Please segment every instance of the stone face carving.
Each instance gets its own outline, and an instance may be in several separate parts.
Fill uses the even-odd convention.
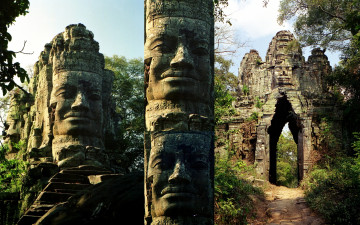
[[[196,215],[207,216],[211,216],[212,206],[211,201],[211,186],[209,182],[211,178],[210,169],[210,156],[212,141],[212,136],[203,132],[173,133],[162,132],[158,134],[155,134],[152,140],[152,146],[149,158],[147,179],[150,179],[152,189],[153,209],[152,213],[154,217],[167,216],[191,216]]]
[[[318,139],[321,131],[319,124],[321,120],[321,115],[325,112],[331,117],[334,123],[339,125],[342,119],[341,112],[335,102],[324,81],[324,76],[332,71],[324,50],[317,49],[313,50],[306,62],[294,37],[289,31],[279,31],[270,42],[265,61],[263,61],[256,50],[252,50],[244,56],[239,69],[240,91],[245,85],[249,90],[248,96],[240,93],[235,105],[240,115],[221,128],[226,131],[233,130],[229,136],[232,148],[238,150],[242,158],[256,165],[257,172],[273,183],[276,183],[276,145],[284,125],[289,122],[289,128],[298,146],[298,166],[299,172],[298,177],[300,181],[314,162],[316,152],[314,151],[320,143]],[[259,115],[257,123],[248,123],[248,119],[254,112]],[[243,129],[244,125],[249,127],[250,132],[236,132]]]
[[[178,17],[171,17],[167,18],[157,18],[155,27],[148,26],[148,33],[152,32],[147,39],[145,45],[146,59],[151,58],[149,73],[149,78],[147,91],[146,95],[149,102],[153,100],[187,100],[199,102],[208,102],[210,99],[210,94],[211,70],[209,46],[211,44],[209,38],[211,29],[209,24],[204,21],[200,21],[189,18],[182,18],[180,21]]]
[[[145,223],[153,225],[168,224],[213,224],[213,142],[214,138],[213,125],[213,64],[214,60],[213,51],[213,4],[211,0],[202,1],[182,0],[178,1],[166,0],[145,0],[145,31],[146,35],[144,48],[145,64],[145,86],[146,104],[145,119],[146,123],[144,167],[145,171]]]
[[[70,72],[64,72],[58,75],[53,81],[54,85],[52,96],[51,104],[55,104],[54,117],[54,123],[53,132],[54,136],[61,135],[81,135],[98,137],[102,137],[102,112],[101,77],[96,74],[94,74],[87,72],[81,72],[74,71]]]
[[[146,3],[146,38],[144,50],[145,64],[146,69],[145,73],[146,95],[147,102],[146,111],[146,126],[148,130],[155,130],[156,122],[168,113],[185,114],[188,118],[190,114],[198,114],[210,118],[214,115],[210,106],[212,102],[213,72],[213,28],[212,15],[209,13],[212,6],[208,1],[192,2],[185,0],[175,2],[167,0],[162,0],[152,1],[148,0]],[[165,123],[169,120],[162,121]]]
[[[19,142],[23,138],[28,136],[29,127],[26,113],[28,113],[31,100],[31,96],[24,93],[18,89],[11,92],[10,104],[6,120],[5,125],[6,134],[4,138],[5,143],[7,143],[11,151],[14,151],[13,144]]]
[[[60,165],[64,164],[74,166],[79,163],[99,163],[96,158],[90,160],[86,158],[86,150],[75,153],[70,153],[68,146],[72,145],[91,146],[96,148],[103,149],[103,122],[104,112],[102,103],[109,100],[110,96],[111,82],[106,82],[112,79],[112,73],[104,69],[104,60],[103,55],[98,52],[99,48],[98,44],[93,38],[93,34],[84,27],[80,25],[70,26],[65,31],[54,38],[50,52],[49,61],[52,65],[52,89],[50,99],[50,105],[52,112],[53,125],[52,132],[54,139],[52,143],[52,149],[54,160],[59,162]]]
[[[28,153],[37,157],[49,157],[61,167],[76,166],[84,164],[98,166],[107,166],[108,160],[104,150],[104,132],[113,133],[111,113],[111,99],[110,95],[113,77],[113,72],[104,69],[104,57],[99,52],[99,45],[94,39],[94,34],[81,24],[67,26],[65,31],[55,36],[51,42],[45,45],[44,51],[39,55],[39,60],[34,67],[34,75],[29,85],[29,91],[33,98],[33,102],[28,102],[30,110],[23,113],[27,132],[21,135],[22,139],[28,139]]]

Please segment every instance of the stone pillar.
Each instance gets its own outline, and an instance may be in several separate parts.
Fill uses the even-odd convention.
[[[213,72],[214,60],[213,49],[214,43],[213,4],[212,0],[195,1],[191,0],[145,0],[145,91],[146,99],[145,124],[146,122],[144,161],[145,177],[145,224],[159,225],[164,224],[184,224],[188,225],[213,224],[213,191],[214,155],[213,84]]]
[[[312,145],[312,137],[311,130],[312,132],[311,122],[312,118],[310,117],[305,117],[301,122],[304,128],[302,130],[302,155],[302,170],[300,174],[300,180],[302,180],[304,175],[306,174],[312,165],[311,155]],[[300,166],[299,169],[300,171]]]
[[[268,136],[267,132],[266,134],[266,129],[267,127],[265,123],[260,123],[257,128],[257,139],[255,155],[256,170],[259,175],[266,177],[264,178],[268,179],[269,173],[268,169],[269,167],[268,140],[267,142]]]

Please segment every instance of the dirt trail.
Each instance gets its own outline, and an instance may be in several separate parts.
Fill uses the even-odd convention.
[[[321,225],[325,224],[322,219],[317,216],[306,204],[304,197],[304,191],[298,188],[286,188],[288,187],[270,185],[265,191],[266,199],[265,203],[258,201],[255,203],[258,210],[258,218],[250,224],[257,225],[263,224],[300,225]]]

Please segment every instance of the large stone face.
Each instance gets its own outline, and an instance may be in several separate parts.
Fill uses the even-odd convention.
[[[271,182],[276,183],[276,145],[284,125],[289,122],[289,128],[298,146],[299,179],[301,180],[306,172],[313,164],[317,154],[315,150],[319,148],[321,132],[320,121],[325,112],[332,117],[335,126],[340,124],[341,118],[341,113],[324,81],[324,76],[332,71],[324,50],[317,49],[313,50],[311,55],[306,62],[297,41],[289,31],[279,31],[271,41],[264,62],[256,50],[252,50],[244,56],[239,69],[239,89],[248,88],[248,94],[240,93],[235,104],[240,116],[233,118],[231,122],[225,124],[217,131],[226,130],[233,130],[228,137],[233,148],[241,158],[251,163],[255,163],[258,173]],[[248,118],[255,113],[259,116],[257,123],[249,123]],[[248,124],[251,133],[238,131],[244,131],[244,124]]]
[[[144,166],[145,170],[145,218],[146,224],[213,224],[213,143],[214,138],[213,125],[213,65],[214,61],[213,50],[213,22],[212,0],[200,1],[182,0],[178,1],[164,0],[145,0],[145,28],[146,36],[144,49],[145,63],[145,80],[146,108],[145,117],[146,125]]]
[[[172,130],[174,126],[173,121],[183,121],[187,124],[178,123],[177,126],[187,130],[189,125],[196,123],[191,117],[192,114],[197,115],[211,119],[213,115],[212,103],[213,71],[214,56],[213,55],[213,26],[210,1],[188,1],[184,0],[176,2],[165,0],[152,1],[148,0],[146,3],[146,38],[144,47],[146,96],[147,103],[146,108],[146,126],[147,130],[155,131],[161,127],[167,127]],[[204,124],[205,128],[195,128],[208,130],[208,124]],[[173,119],[165,117],[171,113]],[[187,117],[186,121],[181,117]]]
[[[18,113],[24,120],[23,124],[27,125],[26,132],[19,138],[28,140],[28,151],[31,157],[45,157],[63,167],[75,166],[86,164],[100,166],[108,166],[108,157],[104,151],[104,133],[113,133],[111,113],[111,101],[110,97],[113,75],[111,71],[104,69],[104,57],[99,51],[99,45],[94,39],[94,34],[81,24],[67,26],[65,31],[55,36],[53,40],[46,45],[34,67],[34,77],[30,80],[29,91],[33,100],[27,102],[28,110]],[[10,134],[14,133],[13,122],[12,127],[6,131]]]

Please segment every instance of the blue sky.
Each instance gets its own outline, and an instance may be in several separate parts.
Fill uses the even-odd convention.
[[[14,25],[10,26],[9,31],[14,39],[9,44],[9,49],[16,51],[20,51],[25,40],[27,41],[25,52],[33,52],[33,55],[18,54],[15,61],[19,61],[24,68],[32,67],[46,43],[50,42],[55,35],[64,31],[66,26],[70,24],[83,23],[90,30],[94,33],[94,38],[100,43],[100,52],[107,56],[111,56],[115,54],[129,58],[143,58],[144,30],[144,24],[143,11],[144,4],[143,0],[30,0],[30,6],[29,13],[25,16],[18,17]],[[287,23],[282,26],[278,25],[276,21],[278,8],[280,0],[270,0],[267,8],[263,8],[263,0],[229,0],[229,7],[225,10],[232,23],[233,36],[241,42],[246,42],[246,47],[239,49],[236,55],[232,57],[234,65],[231,69],[236,76],[243,55],[253,49],[258,50],[261,57],[264,59],[269,44],[273,36],[280,30],[292,30],[291,24]],[[338,64],[338,54],[326,52],[332,65]],[[306,60],[309,54],[310,49],[304,49]]]
[[[35,52],[31,55],[17,54],[16,61],[19,61],[26,70],[28,66],[33,65],[37,60],[46,43],[50,42],[55,35],[64,31],[67,25],[81,23],[94,33],[94,39],[100,43],[100,52],[107,56],[111,56],[115,54],[131,58],[143,58],[144,30],[143,25],[144,21],[143,16],[143,10],[144,4],[143,0],[45,0],[30,0],[29,14],[17,18],[15,24],[9,27],[9,31],[13,39],[9,44],[9,49],[16,51],[20,51],[25,40],[27,41],[25,52]]]
[[[21,49],[25,40],[27,41],[25,52],[35,52],[31,55],[18,54],[16,60],[20,62],[24,68],[33,65],[36,61],[45,44],[51,41],[54,36],[59,33],[64,31],[67,25],[77,23],[82,23],[90,30],[94,33],[95,39],[100,43],[100,52],[107,56],[111,56],[115,54],[131,58],[143,57],[144,32],[143,6],[143,0],[48,0],[30,0],[30,6],[29,13],[25,16],[19,17],[15,23],[9,30],[13,37],[13,41],[9,45],[9,49],[16,51]],[[282,26],[278,25],[276,21],[278,8],[280,0],[270,0],[267,8],[263,8],[263,0],[229,0],[229,7],[225,10],[232,23],[233,36],[241,42],[246,42],[246,47],[239,49],[236,55],[232,57],[234,65],[231,69],[233,73],[237,75],[237,70],[244,55],[252,49],[258,50],[261,57],[264,59],[269,44],[273,36],[280,30],[292,30],[291,24],[287,23]],[[338,54],[327,53],[332,66],[338,63]],[[311,49],[306,50],[304,51],[306,60]]]
[[[229,6],[224,10],[230,19],[232,24],[231,29],[234,30],[233,35],[235,38],[241,42],[245,42],[246,46],[238,50],[237,54],[232,59],[235,65],[232,68],[232,72],[237,76],[237,70],[244,55],[250,51],[250,49],[256,49],[264,61],[264,59],[270,42],[277,32],[281,30],[288,30],[293,32],[292,23],[286,22],[281,26],[277,23],[277,19],[280,0],[270,0],[266,8],[263,5],[263,0],[229,0]],[[325,53],[328,57],[332,67],[339,62],[339,53],[332,53],[328,51]],[[311,51],[311,48],[304,48],[303,53],[306,61]]]

